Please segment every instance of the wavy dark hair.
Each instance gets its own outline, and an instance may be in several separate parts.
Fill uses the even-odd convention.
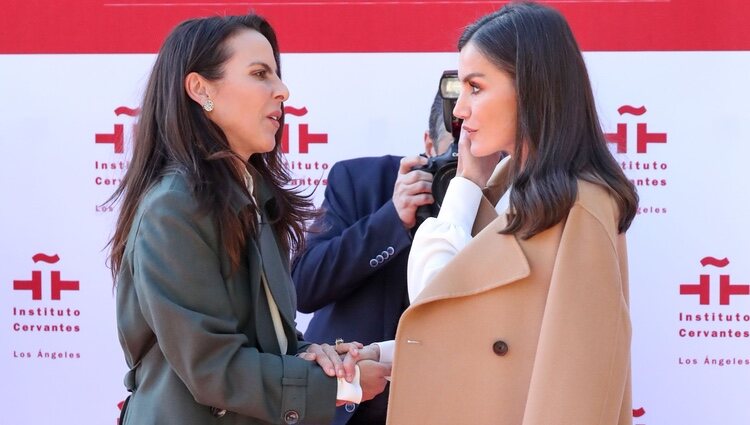
[[[533,3],[526,2],[508,4],[498,11],[483,17],[465,29],[458,43],[459,51],[470,43],[498,68],[509,73],[516,83],[518,116],[516,145],[512,157],[521,159],[524,146],[526,150],[525,162],[515,161],[512,167],[513,188],[510,198],[511,212],[508,226],[502,233],[517,234],[523,239],[529,238],[564,220],[577,197],[577,178],[606,187],[617,202],[620,214],[618,225],[619,233],[628,229],[636,213],[638,196],[632,183],[626,176],[610,152],[597,115],[589,77],[580,49],[565,18],[554,9]]]
[[[184,80],[189,73],[195,72],[209,80],[217,80],[223,77],[223,66],[232,54],[226,41],[238,32],[249,29],[257,31],[269,41],[276,61],[277,73],[281,78],[280,55],[276,35],[269,23],[262,17],[251,14],[244,16],[216,16],[188,20],[178,25],[168,36],[158,54],[145,91],[135,136],[133,158],[121,183],[107,203],[111,204],[123,199],[114,234],[110,242],[110,266],[115,279],[122,261],[127,238],[139,204],[145,193],[166,173],[172,171],[183,174],[189,182],[202,212],[213,215],[234,271],[239,264],[246,238],[257,234],[256,215],[259,207],[253,203],[238,215],[232,208],[231,200],[235,185],[245,188],[243,170],[236,166],[239,156],[232,151],[222,130],[210,120],[200,106],[187,95]],[[275,198],[271,223],[285,250],[294,252],[302,248],[304,241],[304,223],[312,214],[312,201],[294,189],[285,189],[291,175],[283,160],[280,142],[284,126],[282,115],[280,129],[276,135],[276,145],[271,152],[252,155],[245,165],[252,176],[265,182],[270,188]]]

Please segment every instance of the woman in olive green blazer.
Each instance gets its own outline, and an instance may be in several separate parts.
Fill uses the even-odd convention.
[[[282,164],[279,141],[283,124],[283,103],[289,92],[280,79],[279,54],[273,29],[263,18],[251,15],[240,17],[215,17],[185,21],[170,34],[158,55],[144,96],[130,167],[113,200],[123,199],[113,240],[111,258],[115,277],[119,337],[129,369],[124,382],[131,394],[123,410],[122,425],[144,425],[328,423],[338,402],[367,400],[383,390],[389,369],[376,363],[359,363],[363,383],[361,397],[344,398],[334,370],[350,379],[355,367],[349,363],[345,369],[338,356],[356,344],[319,345],[302,342],[295,328],[296,299],[289,273],[289,253],[301,242],[309,201],[284,188],[289,176]]]

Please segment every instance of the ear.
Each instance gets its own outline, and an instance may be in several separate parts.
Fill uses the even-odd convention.
[[[197,103],[202,106],[209,97],[209,86],[210,84],[206,79],[196,72],[190,72],[185,78],[184,84],[185,86],[185,90],[189,97]]]
[[[435,151],[433,142],[429,135],[429,131],[425,131],[424,134],[424,151],[427,157],[431,157],[435,156],[436,152]]]

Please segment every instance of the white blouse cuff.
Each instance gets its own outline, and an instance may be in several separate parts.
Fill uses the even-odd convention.
[[[438,215],[438,220],[459,225],[463,228],[471,229],[477,213],[483,194],[481,188],[471,181],[462,177],[454,177],[450,182]]]
[[[394,339],[387,341],[373,343],[379,346],[380,354],[379,362],[384,363],[393,363],[393,358],[395,343]]]
[[[359,366],[355,365],[355,376],[351,383],[347,382],[344,378],[337,378],[337,400],[341,400],[358,404],[362,401],[362,389],[360,383],[360,370]]]

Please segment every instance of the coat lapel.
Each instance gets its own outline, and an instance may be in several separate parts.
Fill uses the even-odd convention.
[[[495,209],[495,206],[503,195],[508,189],[510,185],[510,178],[511,162],[510,157],[506,157],[497,165],[483,192],[484,196],[481,200],[472,231],[472,236],[475,236],[490,223],[496,219],[498,215]]]
[[[472,295],[487,291],[516,281],[527,277],[530,273],[528,261],[514,235],[506,235],[497,233],[506,226],[507,221],[504,215],[498,218],[487,226],[434,277],[417,297],[412,306],[423,304],[442,299]]]
[[[494,206],[508,189],[511,183],[511,170],[512,160],[510,156],[507,156],[499,162],[488,181],[486,187],[483,192],[488,201]]]
[[[526,278],[530,273],[528,261],[515,235],[506,235],[497,233],[507,226],[507,219],[505,215],[498,215],[493,208],[510,184],[510,158],[505,158],[498,166],[489,181],[473,227],[474,238],[432,279],[411,305],[414,306],[442,299],[473,295]]]

